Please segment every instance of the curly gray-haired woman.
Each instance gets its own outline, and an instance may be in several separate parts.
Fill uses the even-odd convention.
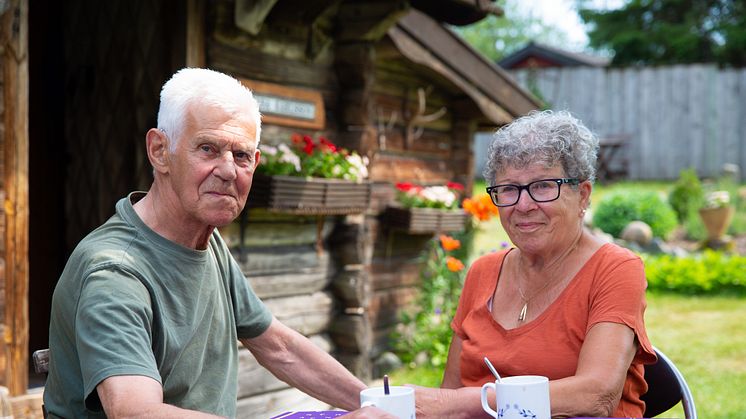
[[[655,354],[646,334],[644,320],[646,282],[642,261],[634,254],[611,243],[604,243],[584,229],[583,220],[593,187],[598,139],[587,127],[567,112],[531,112],[498,130],[492,139],[485,176],[493,203],[499,208],[500,220],[514,247],[481,257],[471,265],[451,328],[454,332],[441,389],[417,388],[417,417],[473,417],[483,415],[480,400],[480,386],[494,379],[482,359],[489,358],[501,376],[540,375],[550,378],[551,416],[643,417],[644,403],[639,397],[648,389],[643,377],[643,363],[655,362]]]

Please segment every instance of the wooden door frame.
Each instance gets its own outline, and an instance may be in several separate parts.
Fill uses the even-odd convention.
[[[3,188],[5,192],[4,212],[5,222],[5,299],[3,333],[0,342],[0,353],[4,362],[4,382],[13,396],[27,393],[28,382],[28,285],[29,281],[28,250],[29,197],[28,192],[28,137],[29,75],[28,46],[28,2],[24,0],[11,0],[8,9],[0,16],[2,31],[0,37],[3,47],[2,63],[4,72],[4,119],[5,125],[4,148],[5,166]]]

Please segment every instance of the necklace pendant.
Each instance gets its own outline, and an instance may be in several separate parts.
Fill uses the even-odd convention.
[[[518,319],[519,322],[523,322],[525,320],[527,312],[527,301],[523,306],[520,312]]]

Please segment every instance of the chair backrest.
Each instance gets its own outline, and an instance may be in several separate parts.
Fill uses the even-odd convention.
[[[34,352],[32,356],[34,365],[35,372],[39,374],[47,374],[49,366],[49,349],[42,349]]]
[[[695,404],[690,390],[683,376],[670,359],[658,349],[654,348],[659,361],[655,364],[645,365],[644,373],[644,377],[648,385],[648,392],[640,398],[646,403],[646,408],[644,413],[644,417],[654,417],[668,410],[681,401],[686,419],[697,419]]]

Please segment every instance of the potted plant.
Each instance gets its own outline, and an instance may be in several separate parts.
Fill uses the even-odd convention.
[[[367,169],[368,159],[348,150],[338,147],[326,138],[320,136],[317,141],[308,135],[292,134],[290,145],[282,144],[277,146],[261,145],[261,162],[255,174],[248,206],[266,208],[272,211],[302,214],[348,214],[364,212],[369,207],[371,190]]]
[[[732,220],[734,212],[734,208],[730,203],[730,196],[728,191],[714,191],[706,194],[703,207],[699,209],[699,214],[707,231],[707,239],[708,243],[713,243],[722,242],[726,232]]]
[[[462,231],[465,226],[467,215],[460,207],[460,197],[464,189],[463,185],[455,182],[449,182],[445,185],[438,185],[424,186],[403,182],[396,184],[396,198],[394,203],[386,208],[384,215],[386,226],[390,228],[404,230],[410,233],[424,233]]]

